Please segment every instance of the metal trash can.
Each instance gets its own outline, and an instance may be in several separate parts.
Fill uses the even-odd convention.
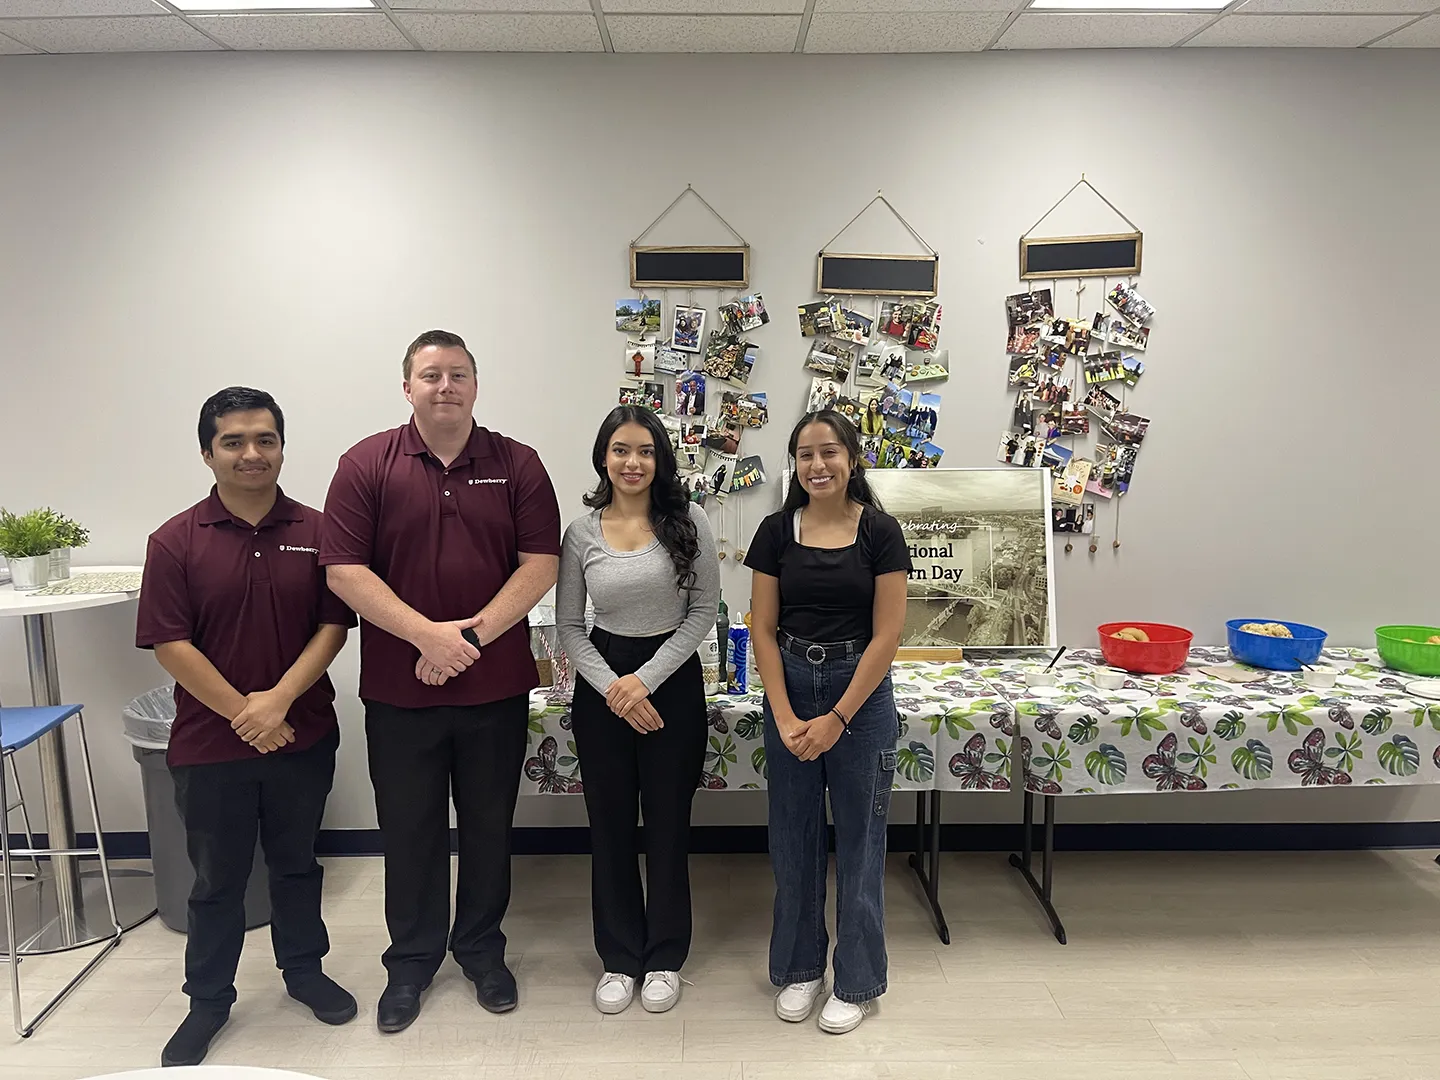
[[[188,900],[195,876],[187,851],[185,831],[176,803],[173,780],[165,760],[175,711],[173,684],[150,690],[130,702],[122,711],[125,737],[140,768],[145,801],[157,907],[160,920],[171,930],[186,933]],[[258,838],[254,862],[244,901],[247,930],[263,926],[270,921],[268,878]]]

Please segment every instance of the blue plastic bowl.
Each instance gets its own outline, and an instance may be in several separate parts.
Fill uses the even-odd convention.
[[[1325,630],[1303,624],[1258,618],[1233,619],[1226,623],[1229,650],[1236,661],[1256,667],[1280,671],[1299,671],[1302,664],[1314,664],[1319,658],[1327,637]],[[1293,638],[1277,638],[1241,631],[1240,626],[1252,622],[1279,622],[1292,632]]]

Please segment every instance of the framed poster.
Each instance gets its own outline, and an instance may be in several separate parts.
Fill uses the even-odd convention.
[[[1051,551],[1051,473],[1046,469],[999,468],[870,470],[865,475],[887,512],[897,519],[905,533],[913,564],[908,584],[907,614],[900,648],[950,650],[955,648],[1056,647],[1055,589]]]

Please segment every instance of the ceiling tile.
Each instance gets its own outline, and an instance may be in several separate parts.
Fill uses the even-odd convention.
[[[612,15],[605,19],[615,52],[684,53],[738,53],[793,52],[797,38],[801,20],[799,15],[762,16],[661,16]]]
[[[742,14],[803,14],[806,0],[600,0],[604,13],[661,14],[733,15]]]
[[[33,54],[35,50],[15,40],[0,34],[0,55],[10,55]]]
[[[1053,12],[1021,14],[994,47],[1000,49],[1166,48],[1174,45],[1212,20],[1214,15],[1170,13],[1126,13]]]
[[[594,15],[566,14],[557,15],[509,14],[430,14],[397,12],[395,18],[428,51],[550,52],[598,52],[604,50]]]
[[[859,13],[875,13],[888,15],[899,12],[957,12],[970,11],[993,12],[1009,12],[1022,4],[1025,0],[816,0],[814,10],[816,14]]]
[[[232,49],[269,51],[288,50],[407,50],[413,48],[384,14],[330,14],[240,15],[194,17],[195,24]]]
[[[1282,15],[1236,16],[1224,18],[1189,42],[1188,47],[1259,47],[1350,48],[1357,47],[1403,24],[1414,16],[1336,15],[1332,16]]]
[[[1007,13],[905,13],[887,14],[817,14],[813,16],[805,43],[805,53],[921,53],[979,51],[985,46],[1008,17]]]
[[[592,13],[591,0],[389,0],[388,5],[392,11],[416,10],[458,12],[499,13],[552,13],[569,12]]]
[[[29,20],[8,20],[3,23],[3,32],[28,45],[53,53],[178,51],[217,50],[221,48],[179,18],[169,16],[143,17],[61,18]]]
[[[1432,15],[1376,43],[1373,47],[1402,48],[1440,48],[1440,15]]]
[[[161,15],[169,13],[160,5],[150,0],[0,0],[0,18],[38,18],[113,15]]]
[[[1238,10],[1239,14],[1313,14],[1420,13],[1436,8],[1437,0],[1249,0]]]

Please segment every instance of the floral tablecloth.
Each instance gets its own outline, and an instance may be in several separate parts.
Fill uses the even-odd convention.
[[[903,662],[892,667],[895,698],[901,719],[896,751],[895,790],[947,790],[1010,791],[1016,712],[1003,693],[982,672],[980,663],[947,664]],[[701,787],[712,790],[753,790],[765,787],[766,772],[760,692],[737,696],[721,695],[708,699],[708,747]],[[530,696],[529,749],[520,794],[573,794],[583,792],[567,702],[550,703],[546,691],[536,690]]]
[[[1120,693],[1097,689],[1092,676],[1104,663],[1097,649],[1071,652],[1056,666],[1056,694],[1037,693],[1026,687],[1025,674],[1045,666],[1042,660],[1024,660],[982,668],[977,675],[1000,688],[1014,702],[1018,715],[1020,764],[1026,791],[1054,795],[1221,790],[1374,784],[1440,784],[1440,703],[1407,696],[1405,686],[1416,678],[1384,668],[1373,650],[1325,649],[1322,662],[1340,672],[1334,689],[1310,689],[1296,675],[1250,668],[1255,680],[1237,685],[1207,677],[1199,668],[1230,663],[1225,648],[1192,648],[1185,668],[1170,677],[1131,676]]]

